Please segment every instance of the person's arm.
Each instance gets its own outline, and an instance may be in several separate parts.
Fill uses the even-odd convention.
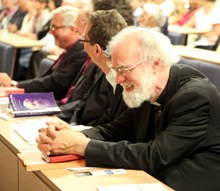
[[[165,121],[162,124],[163,131],[152,140],[148,141],[146,139],[131,141],[121,139],[121,141],[103,141],[91,139],[86,148],[85,157],[87,166],[108,167],[122,168],[141,169],[153,174],[167,167],[173,165],[179,161],[189,157],[195,153],[197,149],[201,148],[207,135],[207,128],[209,127],[210,119],[210,104],[208,99],[196,93],[190,95],[189,97],[188,92],[182,92],[182,95],[172,100],[173,104],[169,103],[173,106],[169,108],[169,112],[163,117]],[[145,132],[146,134],[142,136],[147,137],[147,134],[144,130],[146,128],[152,128],[143,123],[139,125],[134,125],[135,131]],[[136,117],[137,121],[141,120],[140,117]]]
[[[17,81],[12,80],[8,75],[7,73],[0,73],[0,83],[1,85],[6,87],[17,86]]]

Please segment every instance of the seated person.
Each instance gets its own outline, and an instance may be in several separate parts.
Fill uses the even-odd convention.
[[[25,0],[17,0],[17,3],[18,7],[16,11],[10,19],[8,25],[8,31],[11,32],[17,32],[15,31],[20,30],[23,20],[27,12],[27,2],[26,4]]]
[[[197,48],[209,49],[212,50],[215,45],[215,44],[218,39],[220,32],[220,16],[219,7],[215,5],[215,0],[201,0],[197,2],[200,4],[200,7],[193,16],[190,20],[183,25],[185,27],[193,27],[197,29],[205,31],[201,34],[197,35],[193,35],[193,40],[190,41],[192,41],[189,45],[193,46]],[[192,34],[191,37],[189,36],[190,40],[192,36]]]
[[[87,10],[83,11],[83,8],[79,14],[78,21],[78,26],[82,26],[82,22],[86,27],[84,30],[77,28],[82,32],[82,37],[81,41],[84,45],[84,47],[94,63],[90,64],[85,74],[81,76],[76,84],[74,84],[74,88],[73,92],[64,105],[60,105],[61,113],[57,116],[70,123],[75,124],[84,124],[82,125],[102,123],[110,121],[126,109],[125,105],[121,98],[121,88],[117,87],[115,91],[115,76],[113,76],[113,80],[109,80],[112,82],[112,86],[106,79],[107,74],[108,78],[111,73],[106,63],[111,61],[108,57],[105,52],[106,47],[111,38],[116,34],[123,28],[127,26],[125,21],[120,14],[116,11],[97,11],[91,14],[89,18]],[[107,19],[112,18],[111,22]],[[112,30],[105,30],[110,29]]]
[[[90,167],[119,168],[143,170],[155,177],[175,190],[181,191],[192,190],[201,190],[205,191],[216,190],[220,190],[219,178],[220,170],[220,122],[219,118],[220,108],[220,94],[213,84],[204,75],[192,68],[185,65],[175,64],[178,60],[178,56],[175,51],[168,38],[164,35],[151,29],[133,27],[129,27],[124,29],[117,35],[113,38],[109,44],[109,48],[112,58],[112,67],[116,72],[116,80],[123,88],[123,97],[126,103],[130,108],[115,120],[107,124],[103,124],[80,132],[73,131],[68,124],[52,122],[48,123],[48,127],[40,130],[39,136],[36,140],[40,151],[47,154],[76,154],[85,157],[85,164]]]
[[[163,34],[167,35],[168,31],[168,27],[167,18],[166,16],[157,4],[149,3],[145,3],[142,8],[142,12],[140,16],[138,21],[138,25],[141,26],[152,28],[155,28],[162,32]]]
[[[26,92],[54,92],[55,99],[58,100],[62,99],[66,94],[73,81],[76,80],[88,56],[86,52],[84,51],[83,46],[79,41],[79,35],[76,29],[76,20],[79,12],[75,8],[71,7],[60,7],[53,11],[52,15],[51,27],[50,31],[53,35],[56,43],[59,47],[64,49],[64,53],[58,59],[51,67],[48,71],[45,71],[42,77],[36,78],[29,80],[22,81],[16,82],[12,80],[6,73],[0,73],[0,81],[4,86],[8,87],[12,85],[15,85],[20,88],[24,88]]]

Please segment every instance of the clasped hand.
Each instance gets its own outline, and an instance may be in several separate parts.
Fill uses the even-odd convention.
[[[86,136],[82,133],[73,131],[69,125],[69,124],[63,122],[49,121],[51,122],[47,122],[47,127],[45,128],[41,128],[39,134],[39,136],[36,140],[38,148],[41,152],[46,153],[47,155],[56,154],[54,155],[61,154],[77,154],[83,156],[84,156],[85,152],[85,150],[90,139],[86,138]]]

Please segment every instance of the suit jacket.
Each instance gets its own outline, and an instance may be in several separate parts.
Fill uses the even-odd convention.
[[[116,88],[115,92],[113,92],[113,89],[109,83],[106,79],[105,74],[93,63],[91,63],[88,68],[84,75],[80,77],[75,86],[73,93],[66,104],[61,106],[60,105],[61,113],[56,116],[68,122],[73,123],[93,126],[99,124],[107,123],[110,122],[118,116],[127,109],[127,107],[124,102],[122,98],[122,88],[119,84]]]
[[[122,90],[123,90],[122,86],[118,85],[117,85],[114,93],[112,99],[112,104],[110,105],[108,110],[101,116],[92,121],[88,124],[86,125],[93,126],[100,125],[102,124],[111,122],[118,117],[125,111],[128,109],[128,108],[123,99],[122,94]]]
[[[67,52],[64,57],[59,64],[55,69],[52,69],[52,67],[42,75],[42,77],[32,79],[19,82],[18,85],[19,88],[24,88],[26,92],[50,92],[50,91],[54,92],[55,98],[55,99],[59,100],[65,96],[69,88],[74,80],[79,77],[79,72],[81,71],[81,67],[82,67],[87,58],[87,53],[85,52],[81,43],[77,41],[75,45],[69,50]]]
[[[112,102],[113,90],[111,86],[106,79],[104,73],[93,63],[91,63],[85,74],[81,76],[79,80],[76,84],[73,93],[66,104],[60,107],[62,113],[57,116],[66,121],[71,123],[76,122],[74,123],[86,125],[90,122],[102,116],[108,109]]]
[[[27,12],[23,12],[19,9],[17,9],[17,10],[13,15],[9,21],[10,24],[15,24],[16,25],[18,30],[21,28],[24,17],[25,16]]]
[[[140,169],[144,170],[176,190],[181,191],[196,191],[200,190],[207,191],[214,190],[220,190],[220,184],[219,180],[220,174],[220,122],[219,118],[220,108],[220,96],[217,90],[206,77],[197,71],[187,66],[181,65],[174,65],[171,69],[168,83],[157,101],[161,105],[158,107],[147,102],[144,102],[141,107],[130,109],[112,123],[95,127],[91,129],[82,131],[86,135],[91,138],[86,150],[85,157],[87,166],[112,167]]]

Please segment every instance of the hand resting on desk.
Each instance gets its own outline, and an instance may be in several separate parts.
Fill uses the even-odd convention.
[[[90,139],[86,137],[83,133],[77,132],[71,129],[70,125],[64,122],[63,122],[49,121],[51,122],[47,122],[47,126],[46,128],[42,128],[39,133],[39,137],[36,140],[36,141],[38,145],[38,149],[42,152],[48,154],[46,155],[55,154],[75,154],[79,155],[84,156],[86,147],[90,140]]]

